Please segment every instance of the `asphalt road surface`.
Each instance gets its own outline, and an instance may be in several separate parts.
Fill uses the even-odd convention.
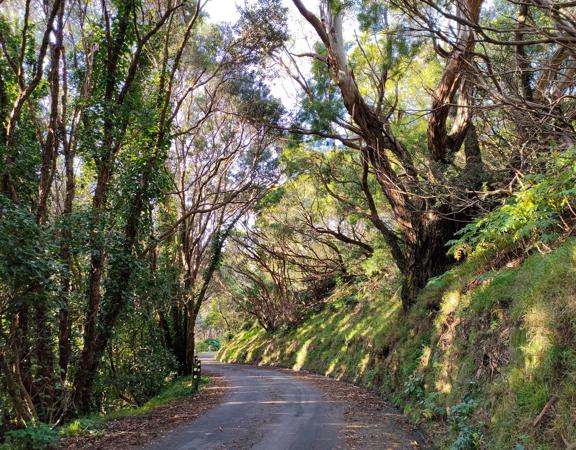
[[[276,450],[320,450],[344,448],[344,440],[341,433],[344,421],[344,407],[340,402],[328,400],[313,384],[279,371],[260,368],[219,363],[212,358],[204,356],[202,369],[226,378],[229,390],[222,403],[192,423],[179,428],[162,438],[144,447],[145,450],[241,449]]]

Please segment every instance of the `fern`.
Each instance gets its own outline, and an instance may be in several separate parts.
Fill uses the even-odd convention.
[[[547,174],[528,177],[526,187],[513,195],[498,209],[468,225],[458,232],[457,238],[448,242],[450,249],[448,253],[455,256],[464,248],[470,247],[474,250],[480,247],[505,248],[517,246],[521,243],[532,242],[549,242],[558,238],[563,230],[567,232],[565,217],[576,219],[576,151],[575,149],[560,156],[556,156],[551,163]]]

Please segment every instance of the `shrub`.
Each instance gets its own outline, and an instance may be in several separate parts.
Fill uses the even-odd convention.
[[[143,405],[147,400],[161,392],[174,377],[176,364],[173,354],[157,345],[150,345],[146,347],[140,347],[131,352],[127,350],[117,353],[115,357],[114,366],[105,367],[99,380],[99,386],[102,390],[104,409],[108,411],[123,407],[127,403],[139,406]]]
[[[0,446],[0,449],[5,450],[42,450],[55,448],[59,440],[58,433],[48,425],[43,423],[37,423],[35,424],[23,429],[13,430],[6,433],[5,438],[5,443]]]
[[[212,351],[217,351],[220,349],[221,345],[220,341],[217,339],[206,339],[205,342],[209,347],[211,350]]]
[[[476,401],[472,399],[469,395],[465,395],[463,400],[450,408],[449,422],[452,430],[457,433],[457,437],[450,447],[451,450],[464,450],[481,448],[482,434],[474,427],[470,423],[470,417],[478,405]]]
[[[105,422],[103,418],[97,417],[82,417],[75,420],[63,427],[62,428],[59,433],[61,437],[72,437],[81,436],[87,434],[93,434],[98,432],[103,429]]]
[[[457,258],[463,249],[485,247],[504,249],[524,244],[532,245],[553,240],[559,236],[559,232],[571,230],[569,222],[576,220],[576,148],[559,156],[555,156],[548,164],[547,173],[526,177],[526,186],[506,201],[504,205],[460,230],[458,239],[450,241],[451,248],[449,252]]]
[[[212,338],[209,338],[197,344],[196,349],[196,351],[201,352],[210,352],[217,351],[221,348],[221,344],[220,340]]]

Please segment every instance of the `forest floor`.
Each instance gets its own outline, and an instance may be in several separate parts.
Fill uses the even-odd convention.
[[[428,447],[421,432],[408,423],[402,414],[374,394],[350,384],[308,373],[276,368],[266,368],[244,365],[221,364],[211,359],[204,362],[204,372],[210,374],[210,384],[196,395],[176,401],[142,416],[124,418],[110,422],[98,436],[75,438],[66,441],[65,449],[94,449],[109,450],[143,448],[147,450],[170,449],[246,449],[251,448],[280,450],[300,448],[315,449],[424,449]]]
[[[158,407],[143,415],[129,416],[120,418],[106,423],[103,429],[97,432],[63,440],[60,448],[68,450],[86,449],[95,450],[124,450],[140,448],[147,443],[171,431],[184,424],[190,423],[220,403],[226,391],[227,384],[223,377],[216,374],[211,374],[209,383],[197,393],[174,401],[167,405]]]

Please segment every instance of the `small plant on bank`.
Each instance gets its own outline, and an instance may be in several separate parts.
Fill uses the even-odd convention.
[[[461,402],[450,407],[448,411],[448,415],[450,426],[453,431],[458,433],[456,439],[450,446],[450,450],[464,450],[479,449],[483,435],[474,427],[470,423],[470,418],[479,403],[471,398],[469,394],[466,394]]]
[[[504,251],[518,248],[527,250],[544,246],[573,231],[574,222],[576,218],[576,148],[547,161],[547,171],[541,174],[526,176],[525,187],[512,196],[501,206],[492,212],[476,220],[459,231],[457,239],[447,242],[451,246],[449,252],[458,260],[462,259],[461,252],[468,253],[480,248],[490,248]]]

